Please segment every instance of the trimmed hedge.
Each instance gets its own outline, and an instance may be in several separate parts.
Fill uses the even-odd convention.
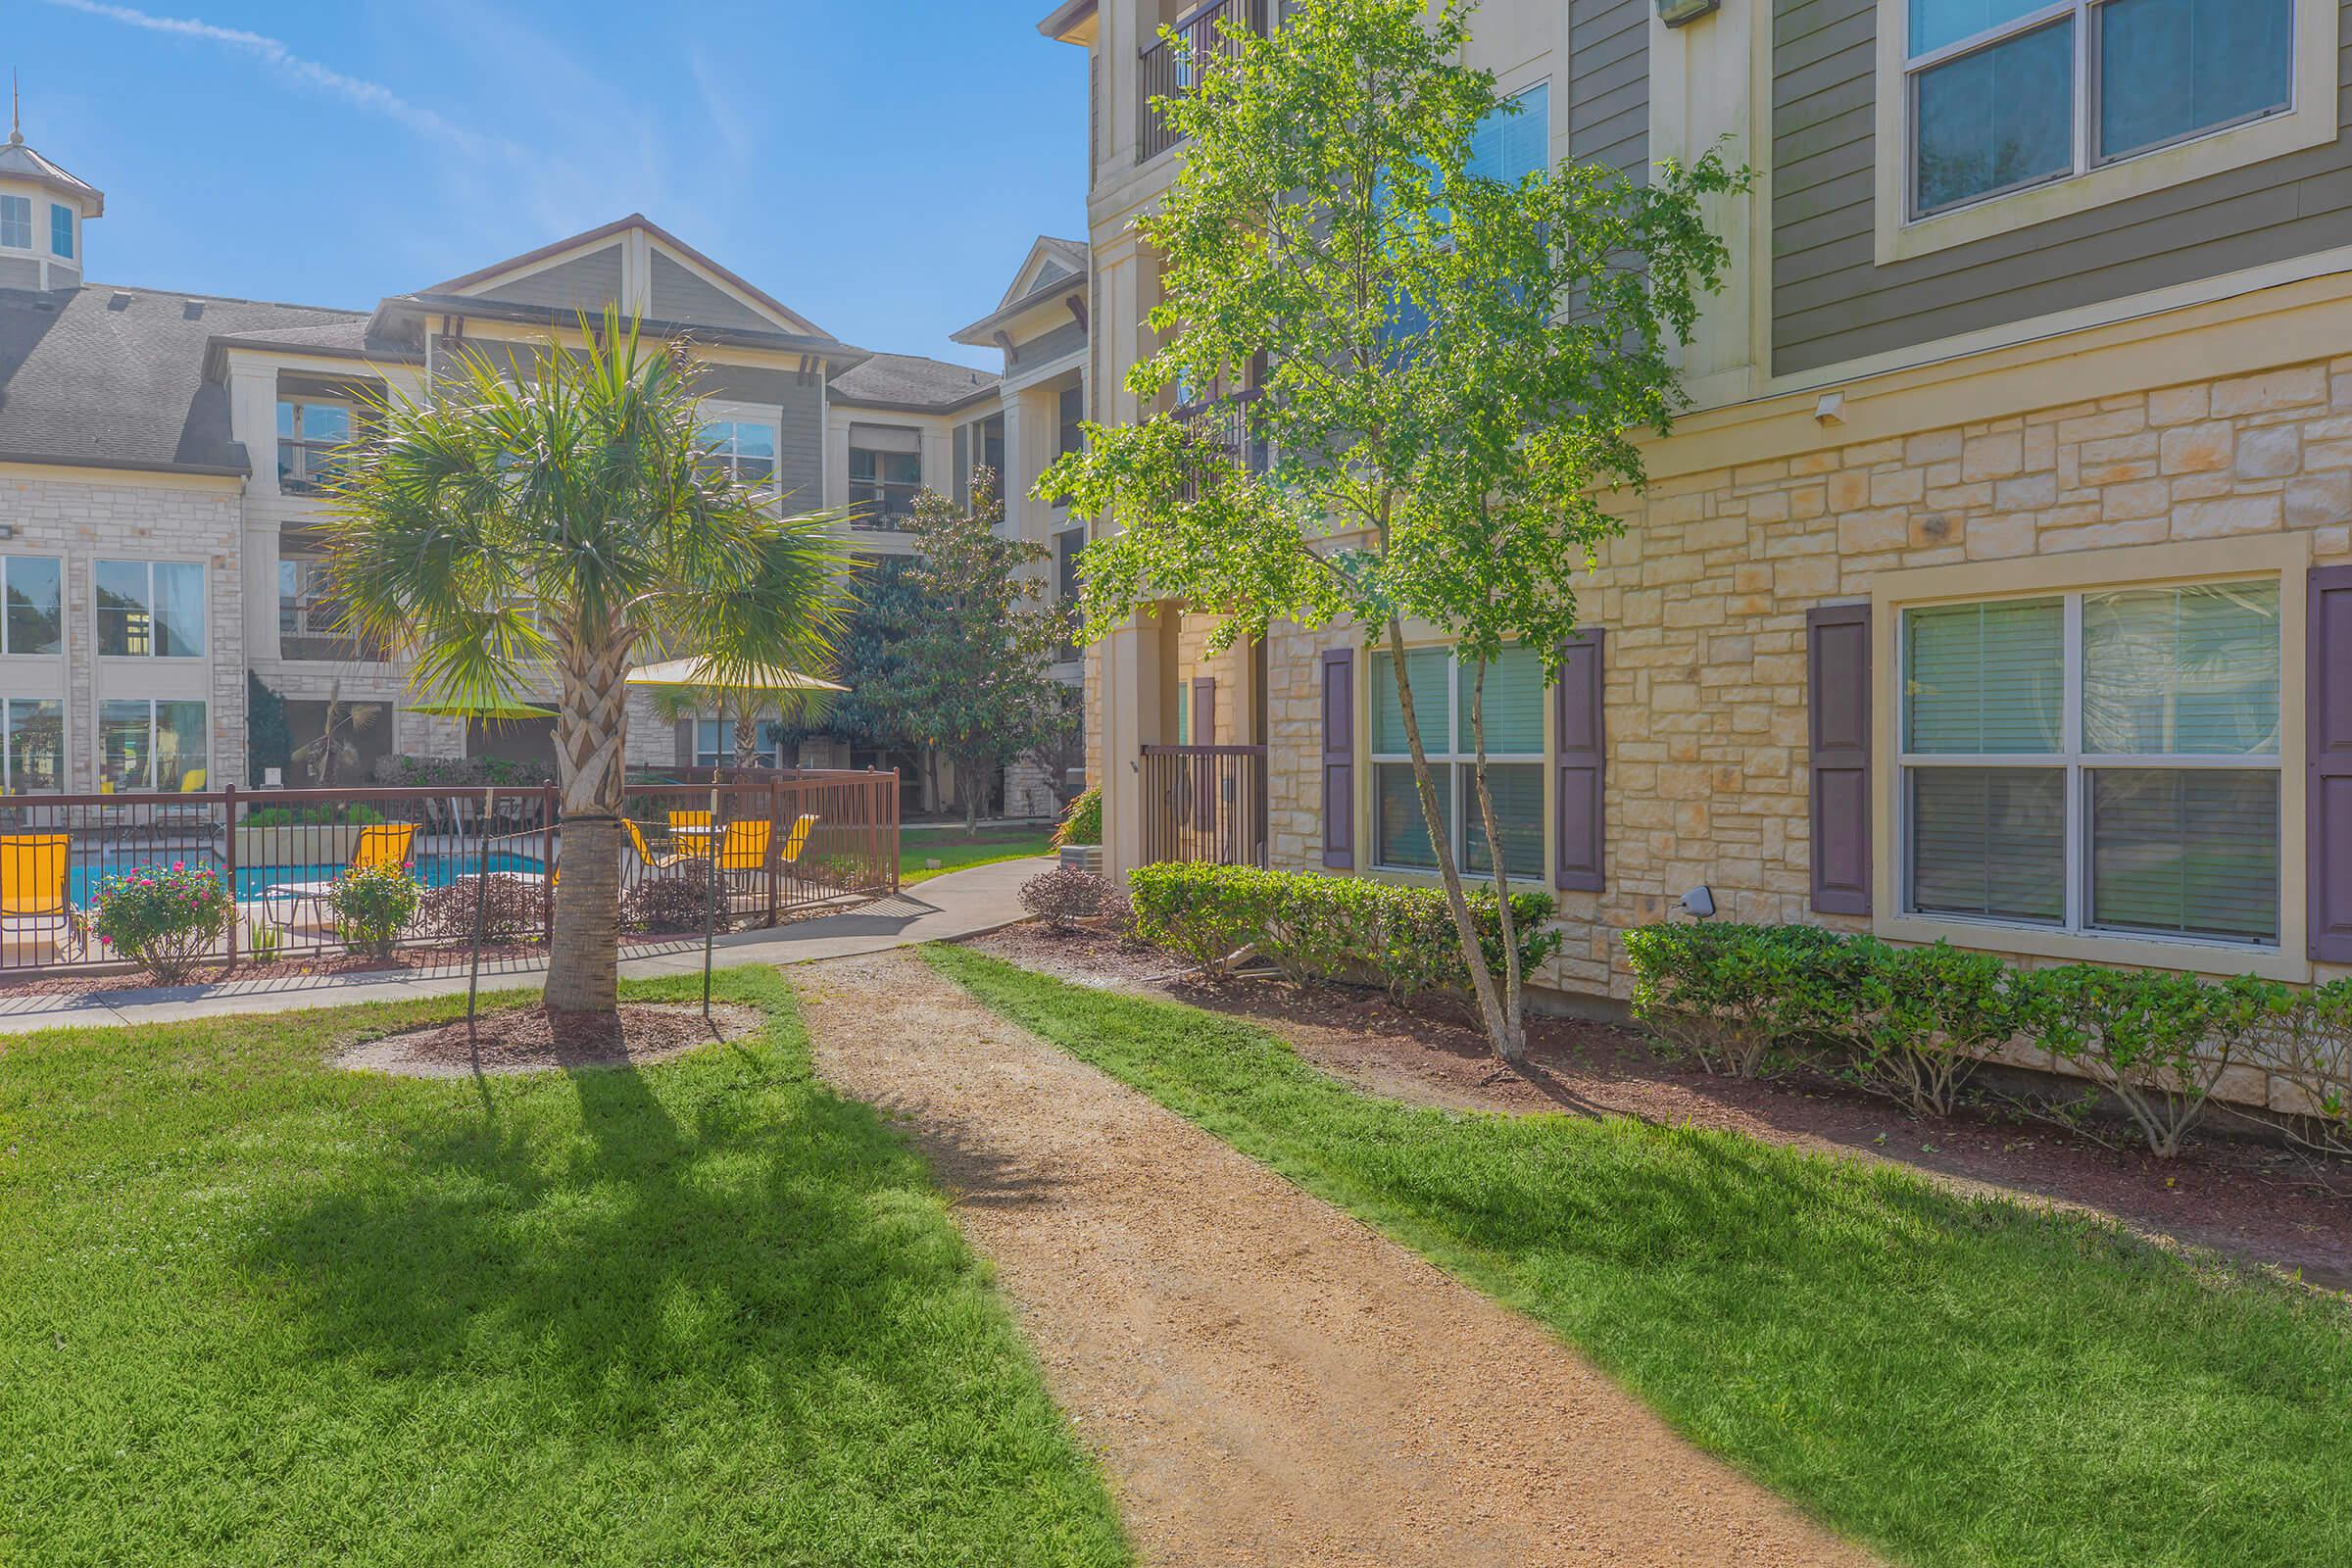
[[[2289,1132],[2320,1147],[2352,1151],[2352,979],[2306,991],[2243,976],[2213,984],[2182,974],[2082,964],[2033,970],[1943,944],[1907,949],[1802,925],[1766,926],[1712,923],[1651,925],[1624,934],[1636,980],[1633,1002],[1637,1016],[1710,1070],[1753,1077],[1777,1052],[1828,1049],[1855,1081],[1923,1112],[1947,1113],[1985,1054],[2019,1039],[2076,1064],[2122,1104],[2155,1154],[2169,1158],[2203,1115],[2225,1071],[2259,1048],[2267,1048],[2270,1065],[2306,1085],[2309,1116]]]
[[[1230,956],[1247,947],[1294,980],[1352,980],[1373,974],[1399,1000],[1424,991],[1468,992],[1470,980],[1444,894],[1438,889],[1244,866],[1167,863],[1139,867],[1129,874],[1137,937],[1176,952],[1203,968],[1217,970]],[[1549,923],[1556,906],[1548,894],[1532,891],[1512,895],[1522,973],[1531,973],[1557,952],[1565,935]],[[1468,897],[1491,972],[1499,972],[1503,952],[1496,904],[1491,891],[1475,890]]]

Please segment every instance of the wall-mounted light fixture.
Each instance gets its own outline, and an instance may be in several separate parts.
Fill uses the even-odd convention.
[[[1678,902],[1679,908],[1695,919],[1704,920],[1712,917],[1717,911],[1710,887],[1702,885],[1684,894]]]
[[[1668,27],[1679,27],[1718,10],[1722,0],[1657,0],[1657,8],[1660,19]]]
[[[1816,420],[1825,426],[1841,425],[1846,422],[1845,400],[1843,392],[1825,392],[1818,398],[1815,413]]]

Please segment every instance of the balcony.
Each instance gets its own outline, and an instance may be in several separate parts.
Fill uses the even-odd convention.
[[[1269,444],[1251,431],[1250,408],[1262,395],[1261,389],[1253,388],[1177,408],[1173,416],[1184,424],[1208,465],[1220,461],[1243,473],[1264,474],[1270,466]]]
[[[1177,41],[1155,37],[1142,50],[1138,74],[1139,161],[1148,162],[1183,139],[1165,122],[1153,100],[1178,97],[1190,90],[1195,76],[1195,62],[1215,53],[1232,53],[1233,46],[1223,34],[1232,31],[1264,32],[1268,0],[1210,0],[1187,12],[1169,26]]]
[[[382,645],[358,635],[349,624],[343,605],[327,598],[281,598],[279,615],[280,657],[286,661],[345,662],[382,662],[386,656]]]
[[[1261,745],[1143,746],[1139,757],[1142,858],[1147,864],[1171,861],[1260,866],[1267,864],[1267,748]]]

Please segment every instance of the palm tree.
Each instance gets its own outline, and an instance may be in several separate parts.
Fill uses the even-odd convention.
[[[424,405],[378,399],[366,438],[351,450],[327,524],[331,583],[358,629],[414,658],[412,684],[440,702],[495,710],[519,705],[551,670],[561,687],[556,735],[563,833],[546,1006],[569,1012],[616,1008],[620,831],[625,780],[626,673],[634,662],[696,653],[726,670],[779,664],[824,667],[843,618],[850,563],[841,548],[838,516],[779,516],[773,494],[746,487],[706,460],[692,357],[678,344],[640,344],[638,325],[608,307],[601,323],[583,319],[584,349],[548,351],[528,381],[510,380],[479,356],[462,356],[458,372]]]

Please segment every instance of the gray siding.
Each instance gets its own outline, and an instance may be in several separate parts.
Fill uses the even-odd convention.
[[[1059,326],[1038,336],[1015,344],[1010,360],[1013,366],[1038,365],[1083,349],[1088,341],[1088,330],[1073,318]]]
[[[599,313],[620,295],[622,264],[620,247],[615,244],[530,275],[519,280],[483,291],[483,297],[499,301],[571,311]]]
[[[2352,243],[2352,139],[2321,146],[1881,269],[1874,264],[1875,7],[1871,0],[1775,0],[1773,369],[1801,371],[2095,304]],[[2352,100],[2339,92],[2339,125]]]
[[[656,319],[680,323],[774,331],[778,324],[658,251],[652,255],[652,317]]]
[[[1579,164],[1597,162],[1640,176],[1647,168],[1647,76],[1648,0],[1569,0],[1571,31],[1569,100],[1569,154]]]
[[[823,505],[822,468],[823,433],[823,382],[815,372],[805,377],[793,370],[705,362],[705,373],[697,389],[708,397],[779,408],[778,480],[790,511],[815,511]]]
[[[0,288],[33,291],[39,289],[40,270],[38,260],[18,258],[0,259]]]

